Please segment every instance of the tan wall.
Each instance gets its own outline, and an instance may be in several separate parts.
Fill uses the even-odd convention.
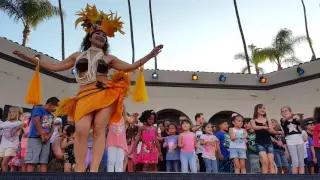
[[[198,81],[192,81],[191,77],[194,72],[182,71],[166,71],[158,70],[159,77],[160,78],[156,80],[152,79],[152,74],[155,70],[145,70],[145,80],[150,82],[183,83],[209,84],[216,84],[237,85],[260,86],[265,86],[274,84],[299,78],[296,71],[296,67],[288,68],[277,72],[269,73],[264,76],[268,78],[267,84],[262,84],[258,82],[258,78],[256,75],[252,74],[226,73],[222,73],[227,77],[227,81],[223,83],[219,82],[219,77],[221,73],[216,73],[198,72],[197,74],[199,77]],[[37,54],[42,54],[36,51],[19,45],[19,44],[0,37],[0,51],[10,56],[14,56],[11,52],[14,50],[18,50],[22,52],[31,57]],[[313,75],[311,74],[319,73],[320,60],[302,64],[300,67],[304,68],[305,72],[304,76]],[[66,71],[57,73],[66,77],[74,78],[70,70]],[[60,62],[59,61],[49,56],[45,55],[41,59],[50,61],[54,63]]]
[[[129,98],[126,102],[129,111],[134,111],[141,112],[141,110],[150,109],[157,111],[168,108],[177,109],[187,114],[192,120],[196,113],[200,112],[204,113],[206,119],[210,119],[215,113],[226,110],[234,111],[239,113],[246,117],[252,117],[253,113],[253,109],[255,105],[261,103],[265,105],[267,109],[268,117],[280,120],[280,108],[286,105],[291,106],[293,111],[305,113],[305,117],[311,117],[315,106],[320,106],[320,79],[318,79],[267,91],[235,90],[211,89],[178,88],[160,87],[148,87],[150,102],[146,104],[133,104]]]
[[[291,106],[294,111],[304,112],[306,117],[312,116],[312,111],[315,106],[320,106],[319,102],[320,98],[320,79],[316,79],[296,84],[267,91],[241,90],[213,89],[189,88],[165,87],[148,87],[149,99],[149,103],[142,104],[132,103],[130,96],[126,101],[127,109],[131,112],[140,112],[147,109],[153,109],[157,111],[164,109],[176,109],[182,111],[192,119],[197,112],[202,112],[208,120],[216,113],[225,110],[235,111],[246,117],[251,117],[253,113],[253,107],[260,102],[266,105],[269,117],[279,119],[280,117],[280,108],[285,105]],[[1,85],[0,92],[0,106],[2,107],[6,104],[27,107],[31,107],[24,103],[24,99],[29,83],[34,71],[10,62],[0,59],[0,81]],[[240,85],[257,85],[264,86],[282,82],[298,78],[295,67],[267,74],[268,80],[268,84],[260,84],[257,80],[257,76],[253,75],[229,74],[224,74],[229,78],[225,84]],[[152,70],[145,72],[145,79],[150,82],[154,81],[167,82],[219,84],[218,78],[221,73],[198,73],[199,77],[199,81],[191,81],[192,72],[158,71],[160,79],[156,80],[151,79]],[[56,96],[59,98],[65,98],[77,93],[78,85],[67,83],[43,74],[41,74],[44,102],[48,97]],[[0,37],[0,51],[12,56],[11,51],[17,49],[31,56],[38,53],[15,43]],[[314,74],[319,72],[320,60],[300,65],[306,71],[305,76]],[[60,74],[71,78],[72,76],[69,70],[58,74]],[[42,57],[54,63],[58,61],[47,56]]]
[[[140,112],[147,109],[153,109],[157,111],[164,109],[176,109],[183,112],[193,119],[195,113],[199,112],[203,112],[207,120],[216,113],[225,110],[229,110],[237,112],[247,117],[251,117],[253,113],[253,109],[254,105],[261,103],[265,104],[267,108],[268,116],[279,119],[280,115],[280,108],[284,105],[288,105],[292,107],[294,111],[304,112],[308,116],[312,116],[312,111],[315,106],[319,106],[320,94],[320,79],[309,81],[268,91],[238,90],[214,89],[187,88],[165,87],[148,87],[149,103],[145,103],[141,104],[132,102],[130,97],[125,101],[129,112]],[[24,99],[29,83],[34,71],[7,61],[0,60],[0,81],[1,85],[0,92],[0,106],[2,107],[6,104],[27,107],[31,106],[24,103]],[[46,75],[41,74],[44,102],[48,97],[56,96],[62,99],[77,93],[78,85],[63,82]]]
[[[233,90],[213,89],[185,88],[161,87],[148,87],[148,93],[150,100],[150,102],[146,104],[140,104],[132,103],[129,98],[126,102],[129,111],[134,111],[141,112],[141,110],[149,109],[153,109],[157,111],[164,109],[175,109],[179,110],[183,112],[187,115],[193,120],[195,114],[199,112],[204,113],[206,119],[210,119],[215,113],[225,110],[235,111],[247,117],[252,117],[252,112],[253,106],[258,103],[265,102],[266,96],[266,92],[262,91]],[[259,96],[260,97],[256,98],[251,97],[250,92]]]
[[[31,79],[35,71],[29,69],[7,61],[0,60],[0,82],[1,86],[0,91],[0,105],[2,108],[5,104],[12,105],[16,105],[26,107],[32,107],[24,103],[24,98],[28,88]],[[55,96],[61,98],[67,94],[71,94],[68,89],[69,89],[69,84],[62,81],[43,74],[41,74],[42,85],[43,91],[42,90],[43,97],[42,95],[44,101],[50,97]]]
[[[272,117],[279,118],[280,116],[280,108],[284,106],[290,106],[294,112],[300,112],[305,114],[305,118],[312,117],[314,107],[320,106],[320,79],[312,80],[285,87],[274,89],[267,92],[269,103],[267,108],[268,112],[272,112]]]

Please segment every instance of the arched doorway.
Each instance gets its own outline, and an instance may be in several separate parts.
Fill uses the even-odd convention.
[[[157,112],[158,119],[158,122],[168,120],[171,122],[177,123],[178,125],[179,121],[179,117],[182,115],[187,117],[188,118],[189,118],[186,114],[181,111],[174,109],[164,109]]]
[[[218,132],[219,127],[217,126],[221,123],[219,122],[225,122],[227,121],[230,125],[231,121],[230,123],[230,118],[233,113],[235,113],[240,114],[238,113],[233,111],[225,110],[226,111],[221,111],[213,115],[209,120],[209,122],[216,125],[217,129]]]

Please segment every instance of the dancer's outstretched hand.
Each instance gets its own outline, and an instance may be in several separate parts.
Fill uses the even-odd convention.
[[[159,45],[155,47],[150,53],[151,56],[154,57],[158,55],[162,50],[164,46],[163,45]]]

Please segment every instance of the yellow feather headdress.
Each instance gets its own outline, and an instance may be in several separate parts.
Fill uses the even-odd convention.
[[[121,17],[118,17],[117,13],[114,14],[111,10],[110,13],[111,14],[107,14],[102,11],[98,11],[95,5],[91,6],[87,4],[86,8],[81,10],[81,11],[76,12],[76,15],[80,17],[75,21],[75,26],[76,28],[78,24],[82,22],[81,26],[82,26],[85,31],[85,32],[90,33],[100,30],[104,32],[105,32],[108,37],[114,37],[116,32],[118,32],[122,34],[126,34],[122,31],[123,25],[124,24],[121,20],[120,21]]]

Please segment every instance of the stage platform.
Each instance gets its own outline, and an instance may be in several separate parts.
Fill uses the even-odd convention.
[[[317,175],[271,175],[249,174],[241,175],[229,174],[223,174],[201,173],[190,174],[174,173],[0,173],[0,180],[320,180],[320,175],[316,174]]]

